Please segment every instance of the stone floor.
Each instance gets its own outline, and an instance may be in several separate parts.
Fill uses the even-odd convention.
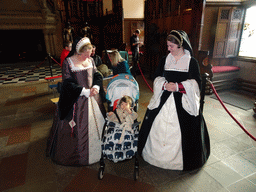
[[[45,156],[46,140],[52,124],[53,116],[56,106],[49,100],[55,96],[49,87],[49,82],[43,80],[38,81],[20,83],[4,84],[0,85],[0,171],[0,191],[16,192],[25,191],[37,192],[62,191],[82,191],[95,192],[99,191],[114,192],[136,191],[140,192],[144,191],[165,192],[169,191],[173,192],[177,191],[192,192],[222,192],[226,191],[235,192],[241,191],[252,192],[256,191],[256,142],[246,135],[238,125],[229,116],[220,104],[218,100],[206,96],[204,108],[204,116],[207,123],[211,144],[211,154],[209,160],[203,168],[197,171],[191,172],[184,172],[161,169],[150,165],[140,159],[139,176],[137,181],[133,181],[134,160],[117,163],[116,164],[106,160],[106,169],[103,180],[98,180],[98,176],[99,163],[90,166],[80,167],[63,166],[54,164],[51,160]],[[252,134],[256,137],[256,120],[252,109],[247,111],[240,109],[230,105],[225,105],[242,125]],[[151,99],[152,93],[141,76],[136,76],[140,87],[139,112],[138,120],[142,122],[150,97]],[[152,87],[152,82],[148,80],[149,85]]]

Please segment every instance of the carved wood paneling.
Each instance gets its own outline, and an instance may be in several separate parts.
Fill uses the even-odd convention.
[[[224,53],[225,49],[224,51],[225,46],[225,42],[223,41],[219,41],[221,42],[216,42],[215,45],[216,49],[215,50],[214,55],[216,55],[216,57],[224,57]]]
[[[226,54],[225,52],[226,56],[226,57],[230,57],[235,55],[235,53],[237,45],[237,41],[236,40],[232,41],[233,40],[227,42],[226,50]]]
[[[221,7],[220,9],[219,7],[219,12],[216,31],[215,38],[215,42],[213,54],[213,58],[224,58],[235,57],[237,54],[239,47],[239,42],[243,17],[243,12],[245,11],[241,8],[231,7]],[[220,45],[224,45],[223,49],[220,49]],[[222,53],[220,52],[223,51]]]
[[[239,38],[239,34],[240,34],[239,30],[241,29],[241,24],[239,23],[231,23],[230,28],[229,38]]]
[[[229,24],[225,22],[226,23],[221,23],[219,24],[217,29],[218,33],[216,35],[216,39],[218,40],[222,39],[226,39],[228,35],[228,30]]]

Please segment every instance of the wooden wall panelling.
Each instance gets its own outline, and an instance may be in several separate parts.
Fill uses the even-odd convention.
[[[234,57],[237,55],[241,28],[242,27],[242,23],[244,12],[245,11],[241,8],[231,7],[220,7],[219,9],[217,25],[215,39],[214,49],[213,54],[213,58],[225,58]]]
[[[182,18],[180,16],[176,15],[173,15],[175,16],[171,16],[173,17],[172,22],[170,28],[171,26],[171,30],[174,29],[182,29]]]
[[[144,1],[144,13],[145,29],[145,34],[149,34],[149,23],[151,22],[152,18],[152,9],[151,2],[149,1]],[[149,66],[149,58],[145,56],[149,55],[148,54],[148,37],[150,36],[146,35],[144,41],[144,62],[142,63],[140,63],[140,67],[143,68],[144,71],[148,71],[147,63]]]
[[[154,9],[156,14],[155,18],[158,19],[160,18],[159,5],[159,1],[160,0],[156,1],[155,5],[155,9]]]
[[[164,23],[165,19],[163,18],[160,19],[159,17],[157,24],[158,22],[157,26],[159,27],[159,31],[161,34],[164,30]]]
[[[104,45],[105,49],[118,48],[122,45],[123,41],[123,37],[122,35],[123,33],[122,28],[122,24],[120,21],[120,20],[117,15],[113,14],[111,14],[106,16],[105,17],[105,23],[103,28],[104,40]]]
[[[203,29],[201,35],[201,50],[206,50],[210,51],[210,57],[212,57],[213,50],[214,46],[215,33],[216,29],[218,14],[218,7],[208,6],[206,4],[206,6],[204,14]]]
[[[130,38],[132,34],[131,33],[131,20],[129,19],[124,19],[124,43],[125,43],[127,44],[126,49],[126,50],[130,50]]]
[[[168,34],[169,32],[170,34],[170,32],[172,28],[170,27],[174,24],[171,23],[173,23],[173,19],[170,15],[169,17],[165,18],[165,24],[166,22],[165,28]]]
[[[159,17],[161,20],[164,16],[164,9],[163,11],[164,3],[163,5],[164,1],[162,0],[157,1],[159,2],[159,7],[158,5],[159,13]]]
[[[163,0],[163,16],[164,18],[168,16],[169,2],[168,0]]]
[[[239,47],[239,42],[242,26],[242,22],[244,14],[244,12],[243,8],[233,8],[232,11],[231,19],[230,23],[229,34],[227,43],[227,47],[225,55],[227,58],[230,57],[234,57],[237,55]]]
[[[224,8],[219,8],[218,19],[217,27],[216,29],[215,42],[213,56],[215,58],[224,58],[225,56],[225,50],[226,44],[228,37],[229,27],[229,23],[231,15],[231,7],[226,7]]]
[[[202,29],[202,17],[205,7],[205,0],[193,0],[192,7],[191,23],[193,23],[193,25],[191,27],[190,32],[188,32],[190,39],[191,44],[193,48],[193,53],[195,58],[198,58],[198,54],[200,38]]]
[[[98,22],[99,18],[94,18],[90,23],[91,32],[92,34],[92,38],[91,40],[92,44],[96,46],[96,50],[97,54],[101,56],[102,51],[100,51],[104,49],[104,47],[102,45],[104,44],[102,43],[104,40],[101,33],[102,33],[102,25],[99,25]]]
[[[193,23],[191,22],[192,18],[192,10],[188,11],[184,10],[186,11],[183,11],[182,18],[182,23],[181,21],[182,25],[182,26],[181,28],[185,31],[189,33],[191,31],[192,25]]]

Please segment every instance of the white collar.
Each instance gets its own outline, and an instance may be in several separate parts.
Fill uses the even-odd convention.
[[[189,51],[185,49],[184,51],[185,53],[176,63],[176,61],[174,57],[171,53],[168,54],[166,59],[165,66],[165,70],[170,71],[171,71],[188,72],[189,68],[189,64],[190,62],[191,56]]]
[[[71,71],[76,72],[88,69],[88,68],[92,68],[93,67],[92,62],[92,61],[89,57],[87,60],[89,63],[90,64],[86,67],[78,67],[74,66],[74,64],[72,60],[70,59],[72,58],[68,58],[68,59],[70,62],[69,61],[70,65]]]

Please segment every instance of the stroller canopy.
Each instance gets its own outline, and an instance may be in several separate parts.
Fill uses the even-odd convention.
[[[139,87],[137,82],[132,75],[126,74],[119,74],[115,76],[114,76],[107,86],[107,90],[106,99],[110,102],[110,106],[113,106],[114,102],[118,99],[125,95],[130,96],[133,100],[135,103],[139,98]]]

